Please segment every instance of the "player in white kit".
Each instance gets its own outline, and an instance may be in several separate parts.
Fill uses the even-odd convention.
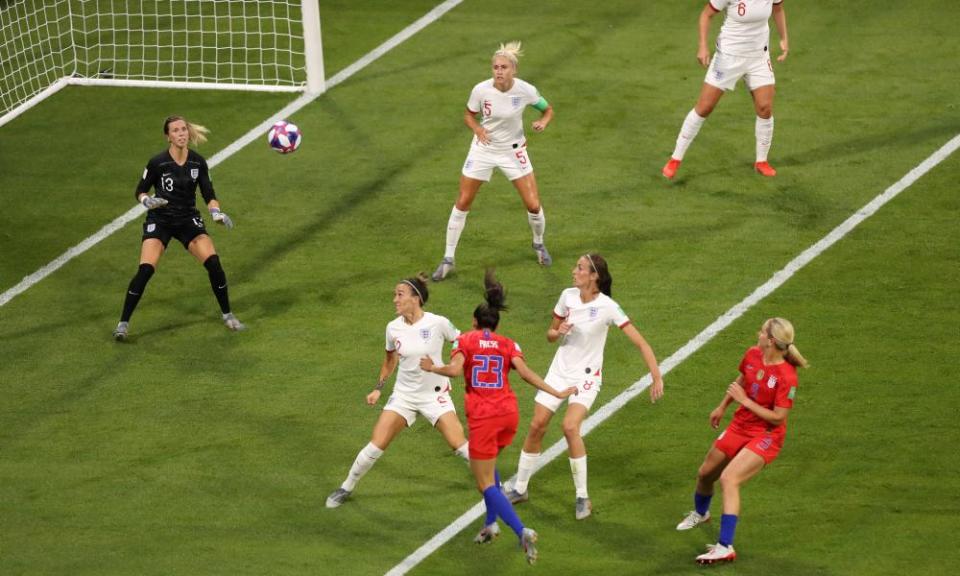
[[[563,291],[554,310],[554,318],[547,332],[547,340],[560,343],[545,380],[558,391],[576,385],[578,393],[567,398],[568,405],[563,420],[563,431],[568,444],[569,458],[576,493],[575,516],[578,520],[591,515],[592,505],[587,489],[587,463],[586,450],[580,428],[601,388],[604,349],[609,325],[617,325],[640,351],[652,377],[650,396],[653,402],[662,397],[664,385],[653,350],[620,307],[610,296],[612,281],[606,261],[601,255],[589,253],[579,258],[573,272],[573,287]],[[540,455],[542,440],[552,417],[563,401],[540,390],[535,397],[534,415],[520,455],[516,482],[507,495],[513,504],[528,500],[528,483]]]
[[[533,238],[532,245],[540,265],[550,266],[552,259],[543,242],[545,218],[539,195],[533,167],[527,150],[523,127],[523,113],[527,105],[537,109],[542,115],[531,124],[534,131],[542,132],[553,119],[553,109],[532,85],[516,77],[518,59],[521,54],[521,42],[512,42],[501,46],[494,54],[492,60],[493,77],[478,84],[473,88],[464,113],[464,122],[474,134],[469,152],[462,169],[458,198],[451,212],[448,222],[444,257],[432,276],[433,281],[442,281],[454,268],[455,252],[471,206],[480,187],[491,178],[494,168],[498,168],[513,183],[527,210],[527,215]]]
[[[398,370],[393,390],[374,428],[370,442],[359,452],[344,483],[327,498],[326,507],[337,508],[351,495],[360,479],[369,471],[396,436],[405,428],[413,425],[419,413],[438,429],[452,449],[465,460],[469,458],[467,441],[450,395],[450,382],[447,377],[420,370],[420,358],[428,356],[437,364],[442,364],[442,350],[445,341],[452,343],[460,333],[447,318],[422,310],[429,296],[425,276],[404,279],[396,285],[393,300],[398,316],[386,326],[386,355],[380,370],[377,385],[366,397],[367,404],[375,405],[379,399],[386,380],[394,370]]]
[[[661,171],[668,180],[674,177],[688,148],[726,90],[733,90],[738,80],[742,78],[752,96],[757,117],[755,122],[756,152],[755,171],[770,178],[776,175],[776,170],[768,163],[767,156],[772,143],[774,125],[773,112],[775,81],[768,43],[770,35],[768,21],[772,14],[780,39],[781,53],[776,60],[783,62],[788,54],[788,37],[786,19],[781,0],[709,0],[699,16],[699,45],[697,59],[705,67],[709,66],[698,102],[685,118],[678,136],[673,154]],[[716,42],[716,50],[711,61],[707,41],[711,18],[721,11],[727,12]]]

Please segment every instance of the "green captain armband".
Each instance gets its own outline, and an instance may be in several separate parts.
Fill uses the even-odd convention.
[[[546,111],[549,107],[549,103],[541,96],[537,102],[531,105],[536,109],[542,113]]]

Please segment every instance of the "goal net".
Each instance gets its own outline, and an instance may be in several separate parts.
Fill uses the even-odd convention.
[[[104,85],[323,92],[323,71],[318,0],[0,0],[0,126],[67,84]]]

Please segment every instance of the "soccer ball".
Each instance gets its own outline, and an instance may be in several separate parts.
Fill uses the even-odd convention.
[[[294,152],[300,145],[302,139],[302,135],[300,129],[295,124],[284,121],[279,121],[272,126],[268,133],[268,143],[274,150],[282,154],[286,154]]]

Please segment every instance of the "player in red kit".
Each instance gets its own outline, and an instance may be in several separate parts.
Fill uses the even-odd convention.
[[[475,309],[473,316],[473,330],[458,337],[452,350],[450,364],[438,367],[428,356],[421,359],[421,369],[450,377],[463,375],[466,385],[465,401],[470,440],[469,445],[470,465],[486,505],[487,513],[484,527],[475,539],[476,543],[488,543],[499,535],[498,516],[512,528],[520,540],[520,545],[529,563],[535,562],[538,554],[535,545],[538,535],[533,529],[525,527],[500,489],[496,463],[497,454],[512,442],[517,430],[519,415],[517,399],[510,386],[508,375],[512,367],[526,381],[537,388],[562,399],[577,392],[576,386],[557,391],[526,365],[520,346],[510,339],[495,332],[499,323],[499,312],[506,309],[503,287],[494,277],[492,270],[488,270],[485,277],[486,301]]]
[[[794,344],[794,329],[790,322],[782,318],[770,318],[764,322],[759,332],[757,345],[747,350],[739,366],[740,375],[730,384],[722,401],[709,415],[711,426],[718,427],[726,409],[733,401],[740,404],[729,426],[717,439],[705,458],[699,470],[694,498],[695,509],[677,526],[677,530],[689,530],[710,519],[709,507],[716,481],[720,481],[723,491],[723,511],[718,542],[696,558],[699,564],[709,564],[732,561],[737,557],[732,544],[740,509],[740,487],[757,474],[777,457],[785,438],[787,416],[792,408],[797,386],[796,367],[805,367],[807,363]]]

